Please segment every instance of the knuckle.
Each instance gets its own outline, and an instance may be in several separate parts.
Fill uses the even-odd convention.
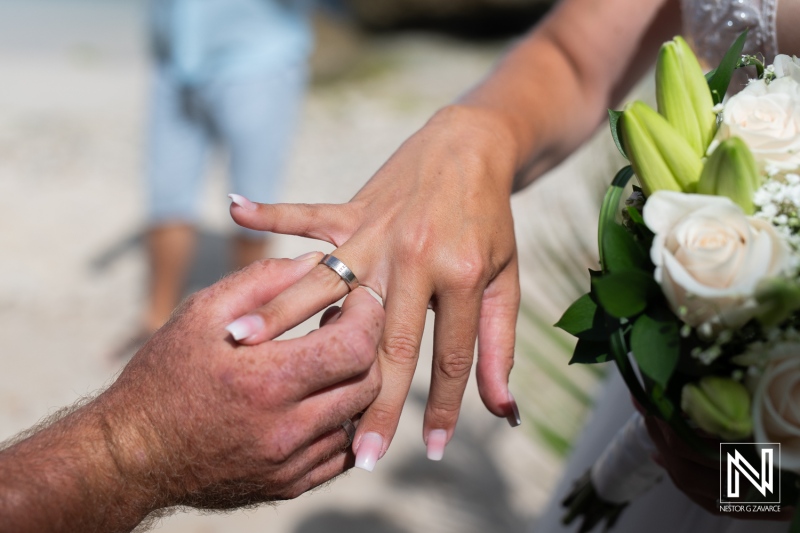
[[[172,319],[183,316],[185,318],[191,317],[196,320],[199,317],[204,317],[213,316],[218,309],[217,288],[212,286],[190,295],[183,299],[183,300],[173,313]]]
[[[483,288],[489,276],[489,270],[486,262],[479,256],[472,256],[450,260],[450,283],[454,288],[461,289],[474,289]]]
[[[284,464],[288,460],[291,455],[285,447],[278,445],[276,446],[271,446],[265,450],[264,455],[264,459],[270,463],[276,465]]]
[[[415,334],[408,331],[395,331],[385,337],[382,343],[382,349],[385,359],[394,364],[403,365],[413,364],[416,360],[419,347],[419,342]]]
[[[395,408],[384,403],[373,403],[369,408],[368,412],[369,416],[369,431],[377,431],[385,436],[390,436],[391,432],[387,432],[385,428],[391,428],[395,427],[399,418],[399,414]]]
[[[473,360],[473,351],[464,350],[451,353],[444,357],[436,359],[436,369],[440,375],[449,380],[462,380],[467,378],[471,371]]]
[[[181,307],[189,311],[202,308],[212,297],[214,290],[210,287],[187,296],[183,301]]]
[[[312,348],[313,354],[309,353],[307,359],[322,365],[333,360],[337,365],[345,367],[350,371],[358,373],[366,371],[375,361],[377,352],[374,344],[366,342],[361,335],[354,331],[328,336],[324,345],[317,345]]]
[[[357,328],[349,342],[344,344],[350,352],[357,365],[357,369],[362,370],[368,369],[375,361],[377,357],[377,349],[376,340],[366,326],[361,325]]]
[[[440,401],[435,404],[429,404],[427,408],[427,419],[435,426],[445,428],[452,426],[457,419],[460,408],[460,402],[442,402]]]
[[[420,259],[427,257],[435,244],[435,235],[432,225],[426,223],[421,219],[419,223],[407,228],[403,233],[400,239],[400,252],[407,263],[416,265]]]
[[[270,475],[270,485],[280,491],[282,497],[286,497],[288,492],[290,492],[291,488],[297,480],[295,475],[287,469],[282,469]]]
[[[279,438],[272,440],[265,445],[263,452],[263,456],[266,461],[274,465],[280,465],[285,464],[289,460],[296,448],[296,447],[292,442],[292,437],[281,435]]]

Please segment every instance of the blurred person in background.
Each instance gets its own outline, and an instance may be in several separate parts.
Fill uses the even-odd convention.
[[[121,356],[127,355],[166,322],[182,296],[185,280],[194,254],[202,185],[210,150],[216,143],[228,151],[233,191],[269,204],[276,201],[293,130],[307,83],[307,61],[313,44],[309,20],[310,0],[151,0],[150,15],[154,63],[146,160],[146,182],[148,211],[147,249],[151,262],[147,304],[138,333]],[[231,243],[235,268],[243,267],[267,255],[268,234],[239,228]]]

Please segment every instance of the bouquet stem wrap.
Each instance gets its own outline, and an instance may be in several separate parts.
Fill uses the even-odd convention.
[[[663,476],[663,469],[653,461],[652,456],[656,448],[647,431],[644,419],[640,413],[635,412],[617,433],[591,468],[580,478],[561,504],[567,509],[562,521],[567,526],[576,519],[581,518],[579,533],[587,533],[600,523],[605,522],[604,530],[607,531],[613,527],[627,504],[659,482]]]
[[[618,504],[627,503],[648,490],[662,478],[664,470],[652,460],[652,456],[657,450],[647,431],[644,419],[640,413],[635,412],[610,443],[591,469],[590,478],[599,497],[608,502]]]

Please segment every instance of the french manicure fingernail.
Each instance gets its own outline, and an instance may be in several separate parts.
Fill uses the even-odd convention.
[[[232,335],[236,342],[250,337],[264,328],[264,323],[262,317],[255,315],[247,315],[237,319],[224,328]]]
[[[512,393],[509,390],[508,394],[509,404],[509,408],[511,411],[506,418],[509,424],[512,428],[521,425],[521,419],[519,409],[514,397]]]
[[[443,429],[437,429],[429,431],[426,444],[427,446],[427,459],[434,461],[440,461],[443,457],[445,447],[447,443],[447,431]]]
[[[370,432],[363,435],[359,443],[356,454],[355,467],[372,472],[379,458],[383,444],[383,439],[378,433]]]
[[[257,205],[246,198],[240,195],[236,194],[229,194],[228,196],[233,203],[241,207],[246,210],[251,211],[255,210],[257,207]]]
[[[315,251],[314,252],[310,252],[306,253],[294,258],[293,260],[296,261],[304,261],[316,256],[320,253]]]

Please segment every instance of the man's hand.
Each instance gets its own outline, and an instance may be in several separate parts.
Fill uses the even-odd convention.
[[[0,510],[12,531],[127,531],[156,508],[183,505],[212,509],[231,508],[265,501],[291,498],[338,475],[354,463],[342,423],[366,409],[379,393],[381,379],[376,360],[376,348],[383,329],[383,309],[365,290],[356,290],[345,300],[340,314],[327,313],[322,328],[298,339],[245,346],[234,343],[224,328],[233,319],[264,304],[307,273],[320,260],[322,253],[302,261],[274,260],[257,263],[190,297],[160,331],[142,348],[111,387],[91,403],[44,430],[0,454]]]

